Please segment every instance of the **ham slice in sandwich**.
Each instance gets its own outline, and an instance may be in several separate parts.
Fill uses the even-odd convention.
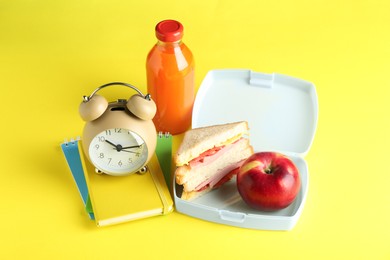
[[[194,199],[208,192],[214,188],[218,188],[223,184],[228,181],[236,174],[238,169],[247,158],[254,153],[247,137],[249,129],[246,121],[237,122],[219,125],[197,128],[189,130],[184,134],[183,140],[176,153],[174,159],[176,166],[175,177],[176,183],[183,186],[183,191],[180,199],[189,200]]]

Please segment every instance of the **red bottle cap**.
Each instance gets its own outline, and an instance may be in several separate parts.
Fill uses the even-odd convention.
[[[159,22],[156,26],[155,30],[156,32],[156,36],[160,41],[169,42],[173,42],[177,41],[181,39],[183,35],[183,27],[181,23],[177,21],[173,20],[166,20]]]

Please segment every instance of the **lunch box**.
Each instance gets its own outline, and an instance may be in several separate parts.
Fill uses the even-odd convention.
[[[236,187],[235,178],[222,186],[192,201],[188,201],[180,199],[182,187],[174,183],[173,193],[176,211],[197,218],[217,223],[245,228],[268,230],[290,230],[295,226],[304,208],[309,186],[309,172],[307,163],[304,158],[311,146],[316,132],[318,117],[318,101],[315,85],[310,82],[289,76],[275,73],[268,74],[242,69],[222,69],[209,71],[199,87],[193,109],[192,128],[242,121],[247,121],[250,129],[248,138],[255,152],[266,151],[273,151],[283,153],[293,160],[299,170],[301,179],[301,188],[294,202],[284,209],[270,212],[261,211],[250,208],[241,198]]]

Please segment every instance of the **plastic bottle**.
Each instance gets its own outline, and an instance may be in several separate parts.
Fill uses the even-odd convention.
[[[158,23],[155,28],[156,36],[158,40],[154,47],[150,51],[147,57],[146,67],[147,73],[147,84],[148,92],[157,105],[157,113],[153,120],[156,127],[157,131],[168,132],[172,134],[179,134],[187,130],[191,126],[192,112],[195,96],[194,79],[194,61],[193,56],[189,48],[182,42],[183,32],[183,27],[180,22],[173,20],[165,20]]]

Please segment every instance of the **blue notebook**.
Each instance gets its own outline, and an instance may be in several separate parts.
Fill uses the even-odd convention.
[[[93,221],[94,217],[93,210],[92,210],[89,198],[88,189],[86,181],[84,175],[84,173],[81,161],[78,147],[78,143],[79,139],[74,140],[72,138],[70,141],[66,141],[60,145],[61,147],[73,177],[75,181],[85,207],[89,216]]]

